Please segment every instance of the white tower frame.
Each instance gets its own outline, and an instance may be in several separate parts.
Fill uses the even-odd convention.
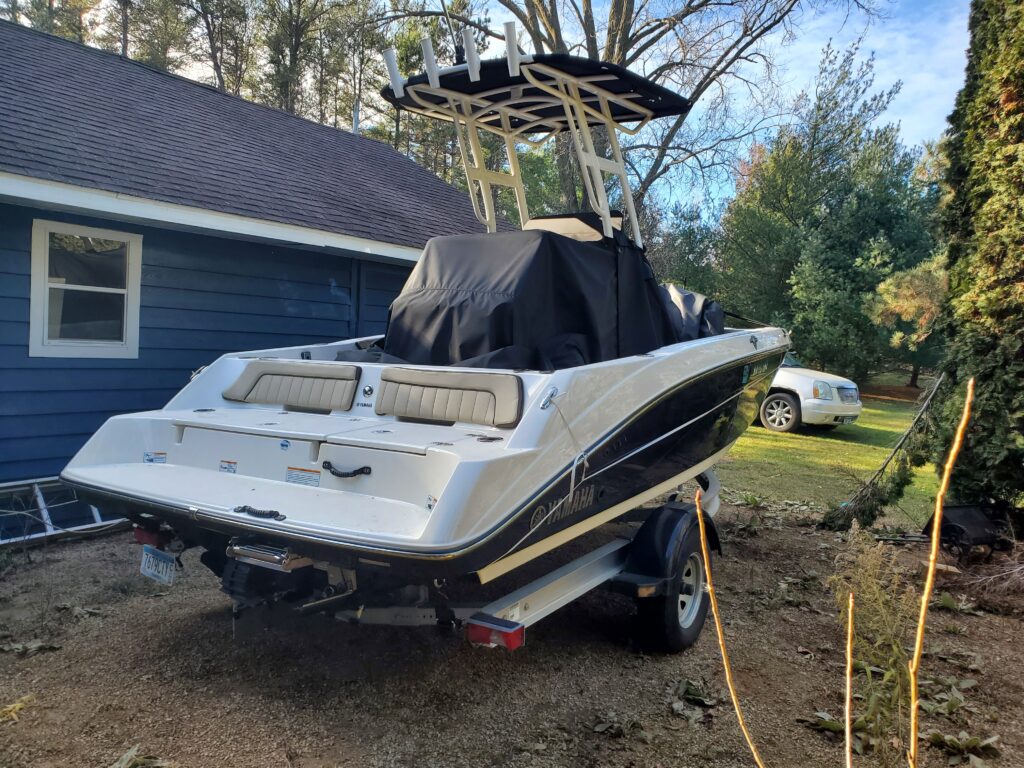
[[[468,63],[438,71],[428,39],[423,44],[428,80],[413,85],[399,75],[394,50],[384,52],[394,95],[411,99],[410,111],[454,124],[475,214],[489,232],[497,231],[497,218],[492,191],[495,186],[511,188],[515,195],[523,228],[530,220],[516,146],[520,143],[537,148],[563,130],[570,135],[583,176],[584,188],[592,209],[600,216],[605,237],[613,235],[613,224],[605,178],[617,179],[633,241],[642,248],[642,237],[617,131],[635,136],[655,116],[634,93],[614,93],[601,86],[602,81],[614,79],[613,74],[578,77],[519,53],[515,45],[514,23],[506,24],[507,57],[510,76],[521,76],[536,90],[524,96],[522,86],[504,87],[471,95],[444,88],[438,82],[442,75],[466,71],[473,82],[480,80],[480,62],[467,34]],[[488,170],[480,138],[480,130],[502,136],[508,171]],[[591,129],[595,125],[606,129],[611,158],[597,153]],[[541,114],[555,105],[563,107],[557,114]]]

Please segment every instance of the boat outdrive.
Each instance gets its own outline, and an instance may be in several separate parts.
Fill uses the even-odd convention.
[[[171,581],[176,551],[197,545],[238,609],[287,598],[308,610],[330,610],[349,620],[395,623],[465,622],[474,641],[516,647],[526,626],[601,583],[633,595],[660,646],[677,651],[695,640],[707,608],[692,506],[676,501],[643,511],[644,524],[490,604],[455,604],[448,586],[486,585],[636,510],[693,479],[705,487],[708,513],[718,505],[713,468],[752,421],[790,342],[781,328],[727,329],[717,302],[656,281],[647,259],[615,130],[634,133],[656,117],[685,113],[688,101],[618,66],[561,55],[522,55],[512,45],[505,59],[483,62],[470,50],[468,61],[441,71],[425,45],[427,73],[404,80],[387,53],[392,82],[383,95],[399,108],[454,122],[476,213],[488,233],[433,238],[392,306],[385,335],[225,355],[202,370],[161,410],[111,417],[61,473],[82,499],[131,519],[144,546],[143,572]],[[537,145],[563,131],[572,136],[592,213],[530,218],[516,158],[517,144]],[[506,231],[495,212],[493,186],[510,186],[519,202],[522,231]],[[507,152],[504,172],[486,169],[479,132],[500,135]],[[619,183],[622,214],[609,209],[607,179]],[[592,127],[603,128],[608,153],[595,151]]]

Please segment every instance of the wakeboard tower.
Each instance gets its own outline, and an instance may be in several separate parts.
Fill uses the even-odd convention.
[[[648,261],[617,133],[634,134],[659,117],[685,114],[689,101],[619,66],[560,54],[523,55],[512,41],[504,58],[480,61],[466,32],[466,61],[442,70],[424,39],[424,73],[404,79],[392,50],[384,54],[391,82],[382,95],[398,108],[453,123],[475,213],[488,233],[433,238],[394,304],[383,336],[224,355],[201,371],[162,410],[112,417],[78,453],[60,476],[86,501],[130,518],[145,549],[143,570],[160,579],[181,549],[198,546],[238,609],[288,596],[309,610],[330,610],[350,620],[398,623],[466,622],[473,640],[511,647],[521,642],[524,627],[593,587],[606,583],[638,599],[640,620],[661,646],[677,651],[695,640],[707,609],[693,508],[675,501],[643,512],[644,525],[488,605],[453,603],[448,585],[479,585],[519,574],[521,567],[695,479],[707,489],[709,513],[718,506],[713,468],[753,419],[790,342],[782,328],[727,329],[717,303],[656,281]],[[560,133],[571,137],[590,213],[531,218],[516,149],[541,145]],[[519,207],[521,231],[510,231],[497,214],[495,188],[510,189]],[[485,155],[483,133],[498,136],[506,156],[498,169]],[[506,25],[506,40],[515,41],[514,25]]]

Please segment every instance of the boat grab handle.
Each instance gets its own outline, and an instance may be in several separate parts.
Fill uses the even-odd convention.
[[[324,461],[322,467],[333,475],[340,478],[352,478],[361,475],[371,475],[371,466],[364,466],[350,471],[346,471],[335,468],[330,461]]]
[[[286,519],[286,516],[275,510],[269,509],[265,510],[255,508],[249,505],[236,506],[232,511],[236,513],[243,514],[263,519],[271,519],[279,521]]]

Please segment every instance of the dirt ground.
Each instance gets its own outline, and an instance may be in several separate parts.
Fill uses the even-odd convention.
[[[244,640],[233,639],[230,604],[192,550],[186,554],[184,576],[166,590],[138,576],[139,547],[123,532],[100,539],[60,544],[33,551],[31,565],[18,555],[0,582],[0,645],[41,640],[60,648],[30,656],[0,652],[0,708],[30,694],[35,700],[13,721],[0,723],[0,768],[104,768],[133,746],[185,768],[384,766],[567,766],[641,768],[752,765],[728,702],[711,621],[696,646],[680,656],[644,656],[632,641],[630,601],[598,590],[530,629],[527,646],[515,653],[471,648],[459,635],[446,637],[435,630],[346,626],[324,617],[296,617]],[[821,709],[839,717],[842,710],[842,642],[831,594],[824,584],[842,541],[793,520],[760,526],[754,535],[742,524],[749,513],[727,507],[720,517],[726,551],[715,572],[729,646],[748,724],[763,755],[772,768],[842,765],[840,743],[796,721]],[[977,679],[956,719],[926,720],[946,732],[1000,736],[1003,755],[990,766],[1024,766],[1024,654],[1020,617],[958,614],[933,614],[924,674],[971,676]],[[711,707],[676,706],[672,691],[687,679],[719,701]],[[946,755],[925,746],[925,765],[946,765]]]

